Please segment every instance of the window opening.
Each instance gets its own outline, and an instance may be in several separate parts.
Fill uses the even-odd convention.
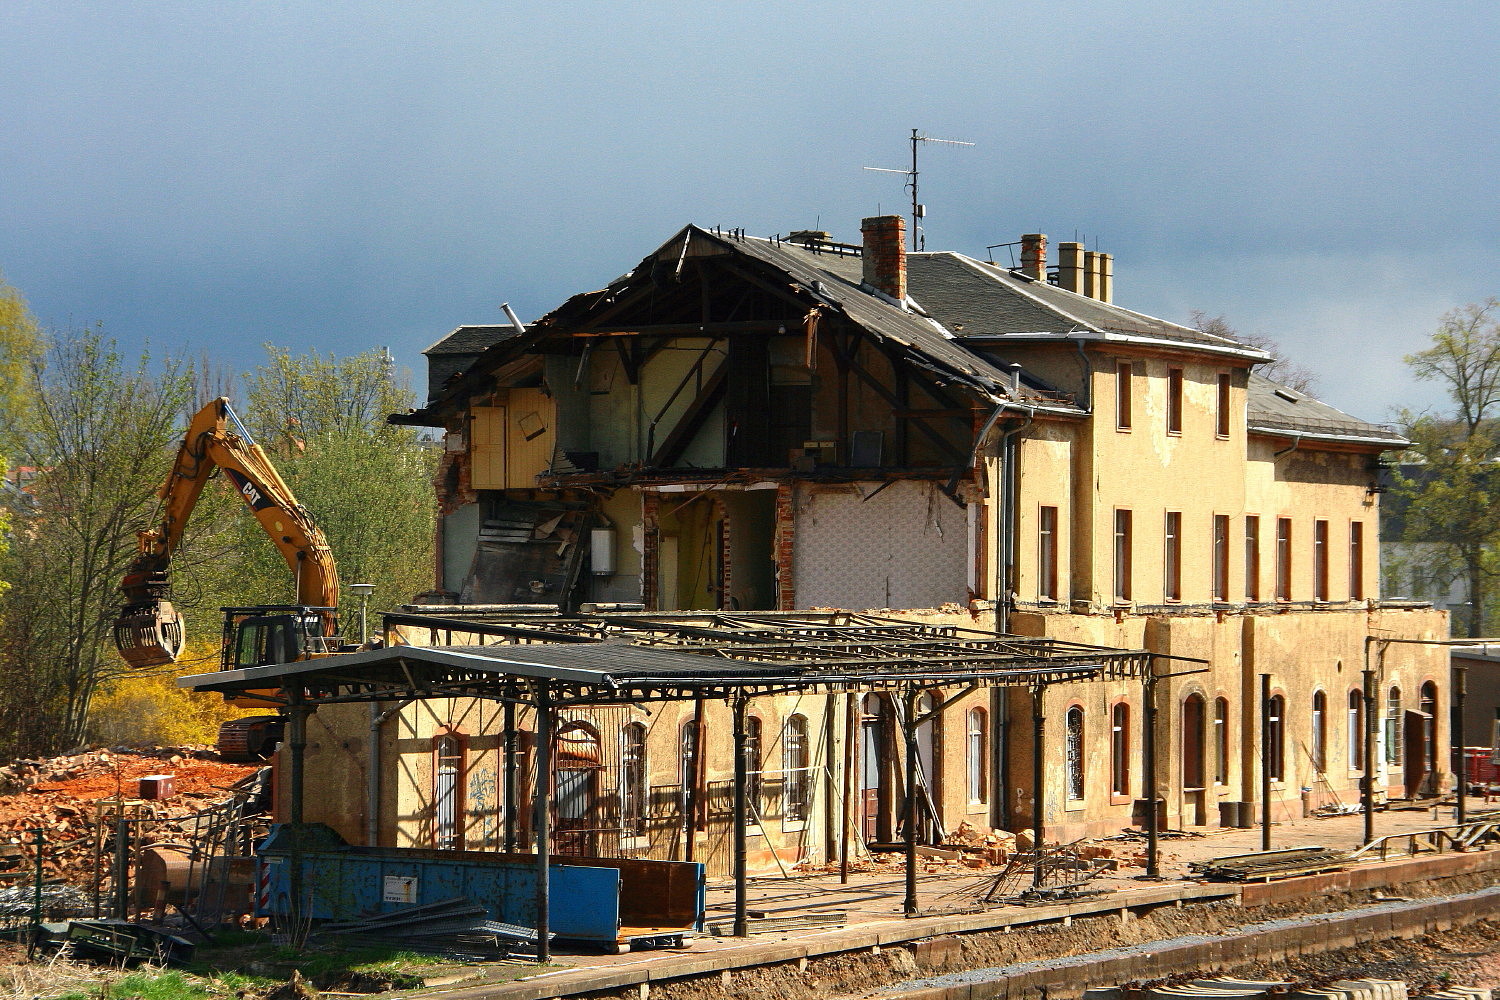
[[[810,805],[809,756],[807,719],[798,713],[788,717],[783,738],[783,754],[785,801],[784,817],[787,822],[802,822],[808,819]]]
[[[1253,515],[1248,515],[1245,520],[1245,596],[1247,601],[1256,602],[1260,601],[1260,517]]]
[[[435,827],[435,847],[446,850],[461,850],[463,845],[460,801],[464,760],[463,742],[455,735],[449,734],[438,737],[435,752],[434,787]]]
[[[1183,370],[1179,368],[1173,368],[1168,371],[1167,429],[1169,433],[1178,434],[1182,432],[1183,426]]]
[[[1066,714],[1066,790],[1069,800],[1083,800],[1085,795],[1084,724],[1084,715],[1082,707],[1072,706]]]
[[[1285,727],[1284,723],[1285,711],[1285,699],[1280,695],[1275,695],[1270,699],[1268,707],[1269,737],[1266,753],[1266,766],[1271,779],[1277,781],[1285,780]]]
[[[1165,517],[1165,579],[1164,596],[1167,601],[1178,601],[1182,600],[1181,581],[1182,541],[1181,534],[1182,516],[1180,512],[1168,511]]]
[[[1220,697],[1215,700],[1214,727],[1214,779],[1216,784],[1223,785],[1228,783],[1228,743],[1229,739],[1228,728],[1229,707],[1227,698]]]
[[[1058,596],[1058,508],[1054,506],[1043,506],[1039,508],[1038,527],[1038,584],[1039,598],[1043,600],[1056,601]]]
[[[1360,770],[1364,769],[1364,738],[1363,695],[1359,689],[1353,689],[1349,692],[1347,701],[1348,735],[1349,748],[1348,753],[1349,765],[1351,769]]]
[[[1132,511],[1123,509],[1115,511],[1114,554],[1114,578],[1115,599],[1120,602],[1129,602],[1132,598]]]
[[[1129,770],[1129,705],[1122,702],[1113,706],[1111,721],[1111,791],[1114,796],[1126,796],[1130,794]]]
[[[970,803],[981,803],[987,801],[988,750],[987,713],[985,709],[975,707],[968,712],[967,756],[968,786],[968,798]]]
[[[1291,578],[1292,570],[1292,554],[1291,550],[1292,524],[1290,518],[1278,518],[1277,523],[1276,556],[1276,600],[1281,601],[1290,601],[1292,590]]]

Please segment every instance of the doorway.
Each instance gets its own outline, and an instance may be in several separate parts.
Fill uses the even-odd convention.
[[[1404,713],[1403,728],[1403,757],[1405,798],[1414,798],[1419,794],[1426,771],[1424,756],[1424,737],[1428,721],[1422,712],[1409,710]]]
[[[888,801],[887,754],[888,714],[885,709],[884,700],[880,695],[869,694],[862,700],[859,782],[859,794],[858,798],[862,839],[867,843],[890,839],[886,805]]]

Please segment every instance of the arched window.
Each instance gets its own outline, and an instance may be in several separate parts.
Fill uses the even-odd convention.
[[[1215,698],[1213,743],[1214,751],[1214,780],[1217,785],[1224,785],[1228,783],[1229,741],[1229,705],[1227,697]]]
[[[1364,766],[1364,738],[1363,695],[1361,689],[1351,689],[1347,699],[1348,741],[1348,756],[1350,769],[1361,770]]]
[[[693,794],[697,780],[696,763],[698,740],[698,727],[695,719],[690,718],[682,726],[680,734],[679,749],[680,812],[686,827],[693,828],[689,811],[694,807]]]
[[[764,811],[761,803],[762,785],[762,736],[763,730],[762,721],[759,716],[749,715],[745,721],[746,795],[749,806],[754,813],[745,817],[747,823],[754,823],[756,817]]]
[[[556,852],[562,854],[595,854],[595,835],[599,826],[596,815],[599,779],[604,765],[601,745],[597,730],[587,723],[575,721],[566,723],[555,733],[555,766]]]
[[[624,836],[639,837],[645,834],[648,805],[648,787],[646,749],[647,730],[644,724],[635,722],[624,727],[621,734],[621,749],[622,771],[620,791],[621,799],[621,818]]]
[[[987,800],[988,749],[987,714],[984,708],[974,707],[968,712],[967,753],[968,797],[970,803],[981,803]]]
[[[433,774],[434,834],[434,846],[439,849],[463,850],[463,794],[466,764],[465,741],[459,733],[447,732],[436,737],[433,742],[434,764]]]
[[[1388,692],[1384,722],[1385,742],[1385,758],[1388,765],[1401,766],[1403,761],[1404,742],[1403,735],[1403,713],[1401,688],[1392,685]]]
[[[1069,800],[1081,800],[1085,798],[1084,713],[1081,707],[1076,705],[1069,708],[1065,716],[1066,758],[1066,794]]]
[[[1128,703],[1120,702],[1113,706],[1111,714],[1111,793],[1116,796],[1128,796],[1130,792],[1129,770],[1130,724],[1130,711]]]
[[[784,805],[784,819],[789,822],[805,822],[809,815],[811,782],[809,772],[810,758],[807,719],[799,714],[794,714],[787,719],[783,737]]]
[[[1266,767],[1272,780],[1280,781],[1285,779],[1285,698],[1278,694],[1271,697],[1267,710],[1268,730],[1268,738],[1266,750]]]
[[[1435,682],[1429,681],[1423,684],[1420,690],[1420,710],[1422,714],[1423,761],[1424,771],[1430,773],[1436,770],[1437,754],[1436,728],[1438,708],[1437,689]]]
[[[1183,783],[1184,788],[1196,789],[1205,787],[1205,701],[1201,694],[1193,693],[1185,699],[1182,706],[1182,753]]]
[[[1325,693],[1320,690],[1314,693],[1312,702],[1311,729],[1311,755],[1313,767],[1320,772],[1326,771],[1326,721],[1327,701]]]

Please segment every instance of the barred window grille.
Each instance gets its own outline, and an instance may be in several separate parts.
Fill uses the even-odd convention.
[[[1082,707],[1074,706],[1068,710],[1066,717],[1066,763],[1067,767],[1066,780],[1068,799],[1081,801],[1084,797],[1084,715]]]

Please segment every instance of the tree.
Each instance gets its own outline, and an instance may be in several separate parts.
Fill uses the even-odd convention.
[[[31,387],[27,375],[30,367],[42,350],[42,338],[36,322],[20,293],[0,277],[0,454],[12,454],[18,439],[19,428],[30,406],[29,391]]]
[[[1442,317],[1429,347],[1404,358],[1418,380],[1439,382],[1454,405],[1453,413],[1441,415],[1403,411],[1401,421],[1412,444],[1395,476],[1396,500],[1405,507],[1404,541],[1422,544],[1428,560],[1427,575],[1455,574],[1464,581],[1471,611],[1465,629],[1469,637],[1483,636],[1490,609],[1491,580],[1497,575],[1497,546],[1500,542],[1500,471],[1496,462],[1500,381],[1500,302],[1493,298],[1450,311]]]
[[[403,604],[430,585],[434,555],[436,503],[431,484],[437,456],[412,428],[387,423],[388,414],[407,411],[415,400],[404,373],[398,372],[384,351],[371,351],[349,357],[298,355],[268,345],[269,361],[247,376],[246,423],[303,505],[326,533],[344,583],[373,583],[372,612]],[[241,518],[234,580],[225,582],[226,603],[264,603],[289,600],[294,585],[281,558],[253,520]],[[353,635],[355,606],[346,602],[344,632]]]
[[[20,427],[18,458],[38,471],[25,493],[11,497],[13,528],[3,573],[12,585],[0,601],[5,630],[0,657],[0,740],[12,739],[11,752],[54,752],[83,743],[92,702],[100,687],[126,669],[113,647],[111,627],[120,606],[118,583],[137,548],[136,531],[152,522],[157,490],[180,436],[182,420],[192,397],[193,376],[172,360],[157,365],[144,355],[130,366],[98,329],[54,336],[46,354],[31,361],[26,379],[32,408]]]
[[[1193,310],[1191,316],[1192,327],[1201,332],[1233,341],[1261,350],[1272,356],[1272,361],[1257,368],[1258,374],[1302,393],[1315,396],[1318,388],[1318,375],[1313,371],[1289,360],[1275,340],[1264,335],[1241,333],[1232,326],[1224,315],[1209,317],[1203,310]]]

